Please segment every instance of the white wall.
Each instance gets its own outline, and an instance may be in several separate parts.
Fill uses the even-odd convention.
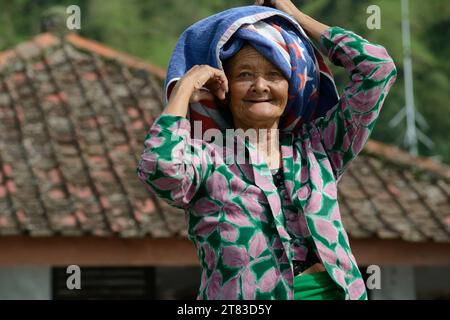
[[[368,290],[370,299],[373,300],[416,300],[415,271],[413,266],[381,266],[381,289],[376,289]]]
[[[52,295],[51,290],[51,267],[0,267],[0,300],[15,300],[19,299],[30,300],[50,300]]]

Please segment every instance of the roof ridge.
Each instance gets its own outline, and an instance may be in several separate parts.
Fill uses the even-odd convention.
[[[435,160],[430,157],[414,156],[394,145],[391,145],[373,140],[369,140],[364,149],[364,152],[370,155],[374,155],[382,158],[390,162],[398,165],[411,166],[416,167],[422,170],[434,173],[446,179],[450,180],[450,166],[444,163]]]
[[[123,52],[116,49],[114,49],[103,44],[91,39],[85,38],[75,33],[70,33],[65,36],[65,40],[76,47],[80,49],[95,53],[105,58],[117,60],[131,67],[139,69],[143,69],[159,78],[159,80],[164,81],[167,72],[162,68]],[[41,33],[33,37],[32,39],[24,41],[18,44],[14,48],[3,51],[0,51],[0,68],[7,63],[8,60],[16,56],[16,49],[20,46],[37,45],[41,48],[48,48],[56,45],[60,42],[58,37],[51,33],[47,32],[45,33]]]

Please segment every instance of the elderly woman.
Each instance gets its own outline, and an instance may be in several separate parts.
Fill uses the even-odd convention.
[[[198,22],[183,33],[175,49],[169,66],[166,88],[167,106],[151,127],[146,137],[145,148],[137,170],[139,177],[151,191],[172,205],[185,210],[188,226],[188,237],[195,244],[202,269],[198,299],[367,299],[365,285],[349,245],[348,237],[342,223],[337,200],[336,184],[348,165],[362,149],[375,123],[384,100],[396,77],[395,65],[385,49],[339,27],[329,27],[302,13],[289,1],[271,1],[275,9],[257,5],[228,10]],[[308,36],[317,41],[323,54],[334,64],[345,68],[351,78],[341,97],[337,96],[331,74]],[[244,155],[227,145],[216,134],[213,142],[194,135],[194,127],[201,124],[200,133],[214,129],[235,144],[242,144]],[[244,139],[247,130],[255,130],[257,139]],[[227,129],[241,129],[230,134]]]

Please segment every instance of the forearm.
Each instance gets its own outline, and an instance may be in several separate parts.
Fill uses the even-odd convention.
[[[385,99],[395,81],[397,72],[393,60],[389,55],[386,49],[380,45],[375,44],[350,31],[337,27],[332,27],[322,34],[320,44],[321,50],[335,66],[343,66],[349,75],[349,81],[340,97],[338,104],[324,117],[318,118],[314,125],[319,131],[323,141],[323,145],[330,158],[336,178],[340,177],[348,164],[352,161],[363,148],[373,129]]]
[[[209,152],[203,150],[204,146],[202,141],[194,141],[190,139],[191,126],[189,120],[183,117],[169,114],[162,114],[153,123],[145,138],[144,144],[145,148],[142,154],[136,171],[140,180],[148,187],[148,189],[174,207],[185,209],[189,207],[192,199],[199,188],[204,178],[212,169],[212,161]]]
[[[329,26],[322,23],[305,14],[299,10],[296,10],[295,14],[294,12],[294,17],[301,26],[310,37],[314,39],[318,42],[320,42],[320,37],[322,33],[329,28]]]
[[[192,94],[192,89],[186,84],[182,83],[178,83],[174,88],[169,100],[168,104],[162,113],[163,114],[167,114],[184,117],[186,118],[189,105],[189,101]]]

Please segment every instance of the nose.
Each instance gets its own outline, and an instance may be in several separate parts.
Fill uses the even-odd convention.
[[[251,89],[253,93],[262,93],[269,92],[269,88],[268,83],[266,79],[260,75],[257,75],[256,79],[255,79]]]

